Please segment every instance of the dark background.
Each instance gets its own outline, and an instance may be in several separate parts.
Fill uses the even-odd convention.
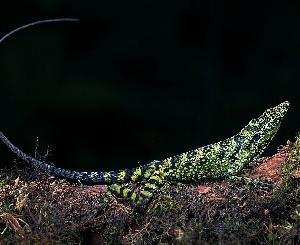
[[[300,128],[299,120],[300,106],[299,86],[300,70],[300,1],[284,1],[270,4],[263,1],[198,1],[192,0],[136,1],[71,1],[40,0],[36,1],[12,1],[0,5],[0,32],[1,36],[15,28],[33,21],[51,18],[74,17],[82,19],[79,23],[56,23],[40,25],[21,31],[0,44],[0,129],[18,146],[33,155],[36,144],[36,137],[39,137],[39,152],[44,154],[48,144],[53,153],[49,159],[59,166],[80,170],[112,169],[129,167],[155,159],[160,159],[229,137],[238,132],[251,119],[258,116],[266,109],[286,100],[291,102],[292,107],[277,136],[266,154],[274,153],[277,146],[292,138]],[[14,156],[1,144],[0,163],[9,165]]]

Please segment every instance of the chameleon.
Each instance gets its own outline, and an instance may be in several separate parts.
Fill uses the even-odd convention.
[[[0,138],[7,147],[21,159],[35,167],[53,175],[70,179],[94,183],[110,185],[103,199],[96,202],[95,206],[96,210],[102,210],[107,204],[113,195],[129,199],[133,203],[139,205],[148,203],[156,192],[167,182],[197,182],[207,180],[213,180],[223,178],[234,178],[241,170],[259,157],[263,152],[277,132],[281,124],[282,120],[289,108],[289,102],[285,101],[278,105],[265,111],[262,115],[257,118],[253,119],[235,135],[222,141],[211,144],[180,154],[160,160],[155,160],[144,165],[128,169],[104,172],[100,171],[84,172],[74,171],[53,166],[29,156],[10,142],[2,132],[0,132]],[[141,189],[139,193],[128,187],[128,183],[141,183]]]
[[[11,151],[24,161],[43,171],[56,176],[76,180],[94,183],[110,185],[103,199],[95,201],[95,214],[106,206],[113,195],[129,199],[133,203],[137,205],[147,204],[158,190],[167,182],[198,182],[210,179],[214,180],[222,178],[234,179],[244,167],[250,164],[260,156],[276,134],[286,113],[289,108],[289,102],[285,101],[278,105],[265,111],[262,115],[257,118],[253,119],[235,135],[222,141],[211,144],[180,154],[160,160],[155,160],[144,165],[133,168],[106,172],[101,171],[81,172],[56,167],[45,162],[34,158],[25,153],[17,147],[0,131],[0,139]],[[10,32],[0,39],[0,43],[12,34],[18,31],[34,25],[45,23],[61,21],[78,21],[78,19],[66,18],[62,19],[53,19],[34,22],[20,27]],[[131,183],[140,183],[141,189],[139,192],[129,187]]]

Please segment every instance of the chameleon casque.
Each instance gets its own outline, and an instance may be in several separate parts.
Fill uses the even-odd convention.
[[[5,145],[21,159],[39,169],[53,175],[70,179],[102,184],[110,185],[103,199],[96,202],[96,210],[100,210],[104,208],[111,198],[112,194],[129,199],[134,203],[138,205],[147,203],[157,191],[167,182],[197,182],[209,179],[229,178],[233,178],[247,165],[248,165],[260,156],[277,132],[284,117],[289,107],[289,102],[287,101],[267,110],[259,117],[250,121],[242,130],[235,135],[222,141],[195,149],[190,151],[161,160],[155,160],[144,165],[129,169],[105,172],[100,171],[90,172],[79,172],[60,168],[50,165],[43,161],[38,160],[26,154],[10,142],[1,131],[0,138]],[[0,43],[6,38],[17,31],[36,24],[59,21],[76,21],[76,19],[55,19],[35,22],[20,27],[5,35],[0,41]],[[138,192],[130,187],[130,183],[140,183],[142,189]]]

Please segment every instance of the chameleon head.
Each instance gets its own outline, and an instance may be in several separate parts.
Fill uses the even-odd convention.
[[[268,109],[259,117],[250,121],[248,125],[240,131],[238,135],[245,139],[246,139],[247,143],[245,147],[248,152],[250,153],[249,158],[257,158],[265,149],[276,134],[281,124],[282,120],[289,108],[290,102],[286,101],[272,108]]]
[[[283,118],[286,114],[289,108],[290,102],[286,101],[272,108],[268,109],[258,118],[257,117],[258,128],[258,132],[261,132],[262,135],[265,135],[266,139],[269,136],[273,137],[279,129],[281,122]]]

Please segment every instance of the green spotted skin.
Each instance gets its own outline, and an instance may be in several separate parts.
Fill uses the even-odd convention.
[[[287,101],[265,111],[260,117],[253,119],[238,133],[232,137],[216,143],[205,146],[171,157],[159,161],[157,160],[135,168],[108,172],[79,172],[58,168],[33,158],[29,156],[15,146],[0,131],[0,138],[16,155],[28,163],[51,174],[67,178],[97,183],[110,184],[103,200],[97,201],[96,207],[101,210],[109,201],[112,195],[130,199],[133,203],[140,204],[147,203],[158,189],[167,182],[198,182],[208,179],[229,178],[238,174],[243,168],[260,156],[277,132],[280,126],[281,122],[289,107],[289,102]],[[137,192],[132,189],[130,183],[139,182],[141,186],[140,192]]]

